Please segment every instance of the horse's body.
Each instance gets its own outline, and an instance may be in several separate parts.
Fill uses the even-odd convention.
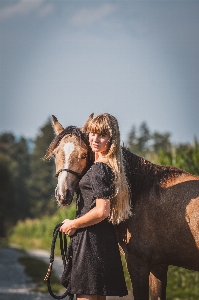
[[[128,268],[132,282],[135,299],[148,299],[148,281],[150,271],[150,283],[151,299],[166,299],[166,285],[168,265],[173,265],[193,270],[199,271],[199,178],[179,169],[171,167],[163,167],[155,165],[131,153],[127,150],[123,149],[124,158],[128,162],[126,172],[132,193],[132,217],[124,223],[116,227],[119,243],[125,251]]]
[[[173,265],[193,270],[199,271],[199,177],[190,174],[182,170],[172,167],[164,167],[155,165],[151,163],[123,148],[124,165],[126,169],[126,173],[132,196],[132,216],[126,221],[121,223],[115,227],[119,243],[125,254],[128,269],[132,283],[133,288],[134,300],[149,300],[149,287],[152,300],[166,300],[167,270],[169,265]],[[54,143],[54,145],[47,155],[59,153],[65,144],[65,149],[70,149],[67,162],[58,163],[60,155],[56,154],[56,164],[57,172],[61,169],[65,169],[67,172],[62,172],[58,179],[58,186],[56,189],[56,197],[60,203],[66,205],[71,202],[71,196],[78,185],[78,177],[74,174],[68,173],[68,169],[80,173],[85,172],[90,165],[89,160],[80,163],[76,162],[72,154],[73,150],[77,158],[77,147],[80,146],[79,151],[83,148],[84,152],[84,159],[89,153],[89,149],[88,144],[83,143],[81,139],[76,136],[72,138],[72,132],[71,135],[65,135],[60,139],[61,143]],[[63,132],[63,128],[54,117],[53,119],[54,128],[58,135]],[[68,143],[72,143],[74,139],[74,146]],[[63,167],[67,165],[67,169]]]

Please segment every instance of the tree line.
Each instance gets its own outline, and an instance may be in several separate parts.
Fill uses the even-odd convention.
[[[4,133],[0,135],[0,184],[1,188],[0,193],[0,217],[1,221],[0,226],[0,236],[5,237],[10,231],[13,225],[19,220],[23,220],[27,218],[38,218],[45,214],[49,215],[53,214],[56,208],[56,202],[54,198],[54,192],[56,181],[54,177],[54,161],[45,162],[43,158],[46,150],[54,137],[54,135],[50,121],[49,119],[44,126],[40,128],[38,136],[34,140],[26,139],[23,137],[18,138],[11,133]]]
[[[55,170],[54,161],[44,161],[43,157],[50,143],[54,137],[54,133],[49,119],[44,126],[41,127],[37,136],[34,140],[27,139],[23,137],[17,137],[12,133],[2,133],[0,136],[0,221],[0,237],[6,237],[18,220],[23,220],[27,218],[39,218],[44,215],[52,215],[56,210],[57,205],[55,200],[54,193],[57,180],[54,178]],[[130,131],[125,145],[133,152],[138,155],[143,156],[154,163],[162,165],[172,165],[184,169],[192,174],[199,175],[199,143],[196,137],[192,143],[185,143],[175,144],[171,142],[171,133],[167,133],[151,132],[146,123],[144,121],[137,129],[134,125]]]

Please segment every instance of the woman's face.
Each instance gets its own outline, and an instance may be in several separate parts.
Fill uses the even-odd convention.
[[[110,136],[108,135],[103,135],[96,133],[90,132],[89,135],[89,141],[92,151],[97,153],[98,152],[106,154],[106,153],[109,149],[110,145]]]

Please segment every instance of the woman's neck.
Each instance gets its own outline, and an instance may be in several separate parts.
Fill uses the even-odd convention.
[[[105,153],[97,152],[95,154],[95,162],[100,161],[107,161],[107,158]]]

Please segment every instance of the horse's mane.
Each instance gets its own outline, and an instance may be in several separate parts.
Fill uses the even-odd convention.
[[[146,191],[147,192],[154,184],[158,187],[164,187],[168,181],[170,181],[175,178],[181,176],[182,174],[189,175],[189,173],[181,169],[171,166],[163,166],[157,165],[129,151],[127,148],[123,147],[122,149],[124,166],[126,175],[131,189],[133,193],[138,193]]]
[[[74,136],[75,136],[84,142],[90,153],[90,147],[87,135],[83,132],[78,127],[74,126],[69,126],[65,128],[60,134],[55,137],[49,146],[47,150],[45,155],[45,159],[50,159],[54,150],[59,144],[63,137],[67,135]]]

